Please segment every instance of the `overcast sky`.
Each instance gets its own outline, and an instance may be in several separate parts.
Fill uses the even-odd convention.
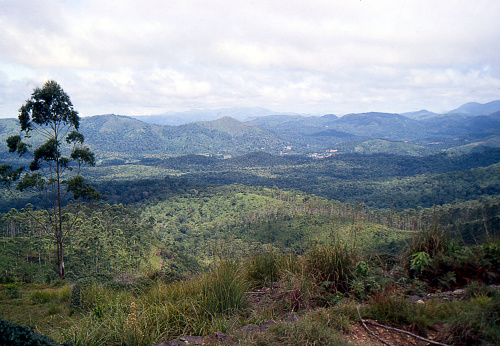
[[[57,81],[70,96],[76,109],[83,116],[112,113],[128,115],[157,114],[169,111],[231,107],[265,107],[276,111],[318,114],[374,111],[401,112],[424,109],[443,113],[471,101],[483,103],[500,99],[500,1],[496,0],[283,0],[139,0],[0,0],[0,117],[17,117],[19,109],[35,88],[50,79]]]

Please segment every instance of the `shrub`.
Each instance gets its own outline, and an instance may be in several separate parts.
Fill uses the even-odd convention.
[[[417,310],[415,305],[402,297],[392,294],[387,295],[385,294],[380,294],[373,297],[368,309],[369,316],[380,321],[387,322],[398,325],[408,324],[413,322],[413,317]]]
[[[486,296],[479,296],[461,304],[461,309],[453,316],[448,320],[449,326],[447,330],[447,335],[444,342],[456,345],[500,345],[500,293],[497,292],[490,297]]]
[[[370,318],[392,325],[406,326],[418,334],[425,335],[425,330],[432,325],[447,318],[454,307],[438,301],[428,301],[424,304],[416,304],[395,293],[388,294],[377,294],[373,296],[369,306],[365,312]]]
[[[22,297],[22,293],[17,285],[18,284],[8,284],[6,288],[7,292],[6,293],[7,298],[10,299],[17,299]]]
[[[437,224],[432,228],[430,229],[425,229],[418,232],[414,235],[406,253],[407,263],[409,264],[412,258],[416,254],[423,253],[427,254],[432,259],[436,254],[443,253],[447,253],[448,248],[450,243],[450,239],[449,234],[439,228]]]
[[[350,282],[350,293],[359,299],[364,299],[383,290],[385,290],[389,287],[394,284],[394,279],[390,276],[384,274],[382,268],[372,266],[366,262],[361,261],[356,264],[353,278]]]
[[[20,325],[11,323],[0,318],[0,345],[25,346],[31,345],[36,346],[55,346],[60,345],[52,339],[44,335],[37,333],[31,329]]]
[[[15,279],[12,275],[5,273],[0,275],[0,284],[5,284],[14,283],[16,281]]]

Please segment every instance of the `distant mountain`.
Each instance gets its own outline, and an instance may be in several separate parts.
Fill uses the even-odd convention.
[[[357,137],[357,136],[350,133],[348,133],[340,131],[333,129],[327,129],[325,130],[313,133],[308,135],[310,137],[332,137],[349,140],[358,138]]]
[[[154,153],[164,151],[169,147],[164,144],[164,137],[163,128],[157,125],[148,124],[130,117],[110,114],[82,118],[80,122],[80,131],[85,137],[85,143],[97,154],[102,157],[117,154],[122,157],[125,154],[130,157],[149,152]]]
[[[5,140],[10,136],[19,134],[20,128],[19,123],[17,119],[9,118],[5,118],[7,119],[0,119],[0,140],[2,145],[5,144]],[[5,145],[5,149],[7,150],[7,148]]]
[[[491,116],[481,115],[467,119],[466,127],[470,133],[482,134],[483,133],[500,134],[500,121],[499,112],[491,114],[493,115],[497,114],[497,116]]]
[[[399,114],[371,112],[369,113],[349,114],[342,117],[335,121],[331,126],[333,129],[359,136],[370,138],[382,138],[396,140],[413,140],[425,135],[426,130],[424,126],[418,121]]]
[[[394,155],[417,156],[423,156],[432,154],[433,150],[427,146],[413,144],[413,143],[402,141],[392,141],[381,139],[372,139],[355,143],[351,146],[347,145],[343,148],[346,152],[371,155],[376,154],[389,154]]]
[[[304,119],[304,117],[300,115],[272,114],[274,115],[270,115],[258,117],[253,117],[246,120],[245,122],[254,125],[262,126],[270,128],[292,122],[296,122],[300,121]]]
[[[426,126],[429,134],[441,136],[461,136],[478,135],[483,136],[489,133],[492,135],[500,133],[500,117],[494,113],[488,116],[484,115],[474,116],[457,113],[447,113],[449,114],[439,115],[421,120],[421,123]]]
[[[154,115],[132,116],[135,118],[144,122],[160,125],[178,126],[195,122],[215,120],[224,117],[231,117],[240,121],[271,115],[281,114],[268,109],[257,107],[235,107],[231,108],[214,109],[198,110],[192,110],[181,112],[167,112],[162,114]]]
[[[409,112],[403,113],[401,114],[409,118],[419,120],[431,117],[437,116],[439,114],[425,110],[422,110],[414,112]]]
[[[449,114],[461,114],[473,116],[482,115],[488,115],[500,111],[500,100],[495,100],[497,101],[493,101],[483,104],[478,103],[474,102],[467,103],[447,113]]]
[[[259,127],[244,123],[241,122],[229,116],[226,116],[213,121],[207,121],[194,123],[186,126],[200,126],[209,130],[227,134],[231,136],[259,135],[263,135],[265,131]]]
[[[488,114],[472,115],[473,112],[489,111],[500,105],[500,100],[483,105],[467,104],[459,107],[460,113],[436,114],[425,110],[405,114],[379,113],[375,112],[349,114],[341,117],[331,114],[320,116],[309,116],[293,114],[265,114],[271,111],[260,108],[235,108],[210,111],[206,113],[186,112],[181,114],[191,114],[193,119],[204,116],[217,118],[178,125],[162,125],[146,122],[144,117],[132,117],[110,114],[81,118],[80,129],[86,139],[86,144],[98,155],[100,162],[110,164],[116,160],[123,162],[139,161],[183,155],[210,155],[228,157],[254,152],[264,152],[272,154],[318,154],[350,152],[369,153],[400,153],[406,155],[421,155],[427,152],[423,145],[435,152],[456,147],[463,151],[499,146],[500,128],[500,110]],[[4,139],[20,130],[16,119],[0,119],[0,141],[5,144],[0,146],[0,158],[3,162],[13,155],[8,154]],[[236,114],[241,118],[249,116],[245,123],[224,113]],[[259,154],[251,158],[265,158]]]
[[[264,150],[275,153],[281,151],[286,144],[271,132],[261,128],[240,122],[235,119],[227,117],[209,122],[201,122],[178,126],[166,126],[150,124],[130,117],[115,115],[103,115],[82,118],[80,128],[86,139],[86,143],[98,154],[103,158],[114,156],[126,156],[130,157],[186,155],[191,154],[236,155],[257,150]]]

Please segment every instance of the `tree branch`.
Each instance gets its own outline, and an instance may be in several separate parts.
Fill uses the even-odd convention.
[[[435,345],[444,346],[448,346],[448,345],[425,338],[422,337],[407,331],[392,327],[390,327],[376,323],[377,322],[367,321],[365,320],[366,323],[369,324],[389,330],[408,335],[421,341],[422,341]]]
[[[366,330],[381,342],[386,345],[389,346],[393,346],[385,341],[379,337],[369,329],[366,325],[364,321],[361,317],[358,306],[356,309],[358,313],[358,315],[362,324]]]
[[[418,340],[423,341],[429,343],[433,345],[443,346],[447,346],[449,345],[445,344],[428,339],[407,331],[400,329],[392,327],[390,327],[374,322],[362,319],[358,307],[356,307],[360,320],[363,325],[365,329],[378,339],[378,340],[387,345],[391,345],[381,339],[370,330],[368,328],[365,324],[370,324],[374,326],[386,329],[392,331],[408,335]]]

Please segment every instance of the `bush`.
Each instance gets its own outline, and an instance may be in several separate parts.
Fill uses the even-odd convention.
[[[497,292],[490,297],[486,296],[479,296],[461,304],[461,309],[456,315],[451,317],[449,323],[449,327],[447,330],[447,335],[444,342],[456,345],[500,345],[500,293]]]
[[[31,345],[36,346],[55,346],[60,345],[52,339],[44,335],[37,333],[31,329],[20,325],[11,323],[0,318],[0,345],[25,346]]]
[[[4,274],[0,275],[0,284],[5,284],[14,283],[16,281],[14,277],[12,275],[5,273],[7,274]]]
[[[353,296],[359,299],[364,299],[369,297],[370,295],[375,294],[387,289],[394,284],[394,279],[390,276],[384,274],[382,268],[376,267],[372,267],[368,262],[361,261],[356,264],[354,272],[354,277],[350,283],[350,291]]]
[[[99,287],[97,282],[93,277],[88,277],[77,281],[74,286],[70,296],[70,307],[72,311],[85,311],[90,309],[95,306],[96,302],[99,298],[99,294],[95,290]]]

